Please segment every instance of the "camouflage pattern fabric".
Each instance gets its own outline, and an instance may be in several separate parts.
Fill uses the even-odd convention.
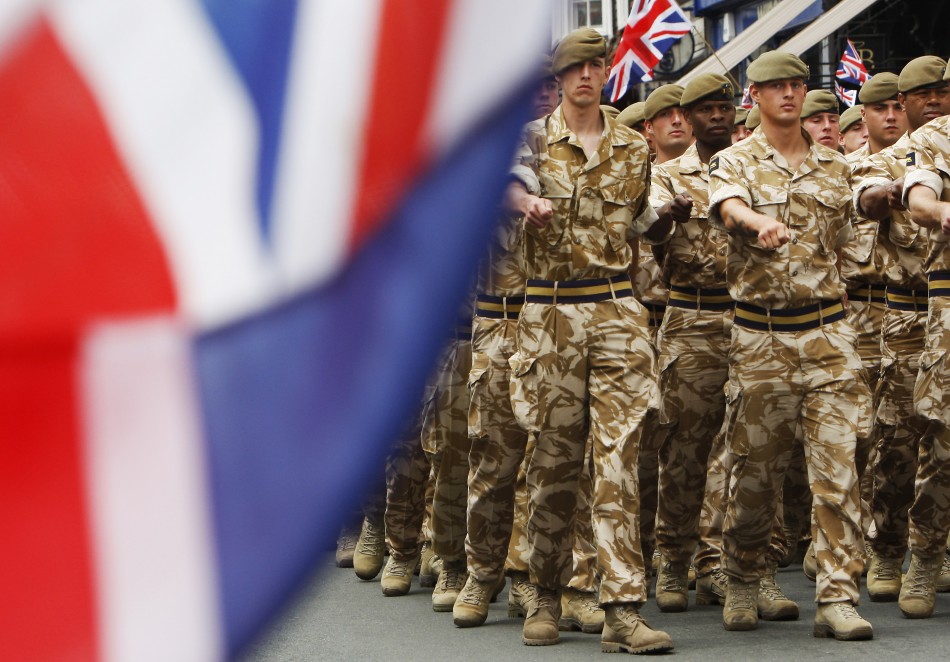
[[[421,417],[395,445],[386,460],[386,489],[385,532],[386,542],[392,557],[401,561],[409,561],[418,555],[420,538],[426,506],[425,502],[426,486],[430,472],[430,461],[423,449],[421,438]]]
[[[584,465],[585,443],[589,431],[591,438],[594,469],[592,512],[594,532],[597,540],[601,603],[643,603],[646,599],[639,535],[639,498],[636,478],[629,468],[636,465],[642,424],[649,410],[657,407],[656,361],[646,328],[646,310],[632,297],[593,303],[551,305],[526,303],[519,321],[519,350],[512,358],[511,392],[513,409],[521,427],[537,435],[537,444],[525,472],[529,497],[526,533],[529,544],[529,569],[532,582],[555,590],[569,583],[572,571],[570,540],[577,506],[578,479]]]
[[[723,569],[729,576],[748,583],[763,577],[783,481],[799,433],[805,449],[809,483],[813,496],[813,536],[819,567],[816,590],[817,602],[858,601],[858,582],[863,566],[863,535],[860,525],[860,501],[855,460],[859,420],[870,421],[870,395],[855,346],[857,335],[848,322],[841,320],[810,329],[795,331],[754,330],[736,324],[732,329],[727,394],[730,410],[725,436],[733,464],[723,532]],[[720,152],[710,163],[710,219],[720,224],[718,205],[726,199],[737,198],[756,211],[788,225],[792,240],[775,251],[759,248],[756,237],[738,231],[730,234],[726,274],[730,292],[734,300],[767,309],[795,309],[811,304],[839,300],[845,290],[835,265],[836,250],[852,238],[850,165],[837,153],[815,144],[805,132],[801,133],[811,148],[799,168],[792,170],[783,156],[770,145],[764,132],[755,132],[752,137]]]

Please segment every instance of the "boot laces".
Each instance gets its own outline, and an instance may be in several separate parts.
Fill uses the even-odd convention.
[[[663,566],[662,573],[663,580],[662,585],[663,592],[676,592],[681,593],[687,590],[685,581],[686,577],[686,573],[674,572],[673,562],[668,562]]]
[[[555,596],[555,592],[548,590],[538,590],[536,594],[536,607],[539,609],[553,609]]]
[[[717,585],[725,592],[728,585],[728,578],[725,574],[719,567],[712,571],[713,585]]]
[[[739,586],[735,585],[731,586],[728,594],[731,609],[751,610],[756,608],[754,597],[754,584],[744,585]]]
[[[861,616],[860,616],[852,603],[848,602],[839,602],[833,603],[833,607],[843,619],[859,619],[863,620]]]
[[[370,555],[374,555],[378,554],[378,549],[382,541],[382,530],[371,522],[367,521],[364,527],[363,533],[360,537],[360,543],[358,551],[363,554]]]
[[[461,602],[472,605],[479,605],[485,600],[486,592],[484,585],[476,580],[473,580],[467,584],[461,595]]]
[[[770,572],[763,577],[760,582],[760,590],[769,601],[783,601],[788,600],[788,598],[776,582],[774,573]]]
[[[899,575],[899,561],[895,559],[885,559],[881,558],[878,562],[875,574],[878,580],[889,581],[897,579]]]
[[[616,608],[614,612],[615,616],[630,626],[635,626],[639,623],[646,625],[646,621],[637,609],[622,606]]]
[[[408,561],[397,561],[393,560],[389,565],[387,570],[387,574],[398,577],[404,577],[408,571],[411,563]]]
[[[342,551],[347,551],[355,549],[356,543],[356,539],[352,535],[348,534],[344,534],[339,538],[338,545],[338,549]]]
[[[527,580],[520,579],[513,582],[512,588],[520,595],[522,601],[535,600],[538,598],[538,592],[536,587]]]
[[[919,563],[912,563],[904,582],[910,582],[910,587],[908,590],[909,595],[925,596],[929,595],[932,583],[931,570],[928,565]]]
[[[441,588],[444,591],[457,589],[459,587],[461,574],[457,569],[443,566]]]

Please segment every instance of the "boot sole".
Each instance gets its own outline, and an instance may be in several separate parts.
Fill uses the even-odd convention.
[[[441,613],[452,612],[454,608],[454,601],[450,604],[432,604],[432,609],[434,612]]]
[[[793,611],[790,609],[784,612],[769,613],[760,611],[759,616],[760,620],[773,622],[780,621],[789,621],[798,620],[799,616],[799,612],[797,608]]]
[[[727,623],[723,622],[723,628],[728,631],[749,631],[757,629],[758,622],[748,623]]]
[[[380,574],[381,568],[375,572],[376,573],[371,574],[367,572],[362,573],[358,572],[355,573],[358,578],[364,581],[370,581],[375,579]]]
[[[688,597],[685,602],[681,603],[671,604],[662,604],[657,600],[657,606],[661,612],[668,613],[675,613],[686,612],[688,609]]]
[[[546,646],[555,645],[559,643],[559,638],[549,639],[529,639],[523,637],[523,641],[524,645],[529,646]]]
[[[858,630],[854,632],[839,635],[830,625],[819,624],[815,624],[813,633],[815,638],[833,638],[840,641],[856,641],[869,640],[873,639],[873,630]]]
[[[467,628],[478,627],[484,624],[487,619],[487,613],[485,616],[479,619],[467,619],[458,617],[454,617],[453,620],[455,626],[461,628]]]
[[[933,617],[933,610],[926,613],[915,612],[909,612],[899,607],[901,612],[905,618],[912,619],[925,619]]]
[[[407,595],[409,593],[409,589],[404,590],[400,589],[383,589],[382,592],[384,596],[389,597],[399,597]]]
[[[636,647],[632,647],[621,643],[609,642],[602,642],[602,653],[609,653],[645,654],[654,653],[661,653],[671,651],[675,648],[672,644],[656,644]]]
[[[589,634],[600,634],[603,630],[603,623],[592,625],[584,625],[574,619],[560,619],[558,623],[558,629],[561,631],[578,631]]]
[[[869,591],[868,593],[869,597],[872,602],[879,602],[883,603],[896,602],[899,597],[899,592],[889,593],[891,592],[883,593],[872,593]]]

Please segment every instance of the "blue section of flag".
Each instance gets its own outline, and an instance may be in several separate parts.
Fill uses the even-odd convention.
[[[515,142],[525,121],[530,89],[523,90],[517,101],[487,120],[462,145],[424,175],[379,234],[373,237],[334,282],[266,313],[199,338],[196,344],[196,362],[208,450],[224,624],[228,654],[236,653],[310,571],[314,557],[328,548],[342,520],[352,513],[363,487],[381,485],[385,450],[415,412],[430,367],[454,324],[457,309],[494,225]]]
[[[270,235],[270,215],[280,143],[295,18],[297,13],[297,0],[200,0],[246,88],[256,111],[260,134],[256,197],[262,232],[266,238]]]

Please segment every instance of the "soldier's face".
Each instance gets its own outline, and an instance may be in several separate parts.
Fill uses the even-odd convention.
[[[607,78],[608,68],[604,58],[598,57],[569,67],[556,76],[563,93],[563,102],[578,107],[585,108],[595,104],[599,106],[603,88]]]
[[[865,122],[855,122],[841,135],[839,144],[843,150],[844,154],[848,154],[861,148],[868,141],[868,131]]]
[[[745,124],[741,124],[734,127],[732,134],[732,143],[734,144],[742,140],[751,135],[752,132],[747,128]]]
[[[731,143],[731,136],[735,120],[735,108],[730,101],[715,101],[709,100],[693,104],[686,112],[686,118],[696,139],[703,142],[726,146]]]
[[[863,105],[862,112],[869,136],[877,145],[889,146],[896,142],[907,129],[907,121],[904,109],[897,100],[889,100],[881,102]]]
[[[933,119],[950,114],[950,86],[945,84],[940,87],[928,89],[922,88],[915,89],[908,92],[899,94],[898,99],[905,108],[910,130],[915,130]]]
[[[645,123],[647,131],[659,149],[669,153],[680,149],[685,150],[692,142],[692,130],[686,121],[683,109],[677,106],[664,109],[660,111],[650,120]]]
[[[839,117],[837,113],[829,112],[819,112],[804,119],[802,123],[807,132],[809,133],[814,141],[832,149],[837,149],[839,144],[840,137],[839,124]]]
[[[762,117],[768,117],[772,122],[782,125],[798,124],[807,91],[807,87],[801,77],[768,81],[761,83],[753,83],[750,87],[750,93],[754,101],[759,105]]]
[[[558,86],[557,81],[553,78],[546,78],[540,85],[533,98],[533,104],[534,118],[536,119],[549,114],[555,109],[558,103]]]

